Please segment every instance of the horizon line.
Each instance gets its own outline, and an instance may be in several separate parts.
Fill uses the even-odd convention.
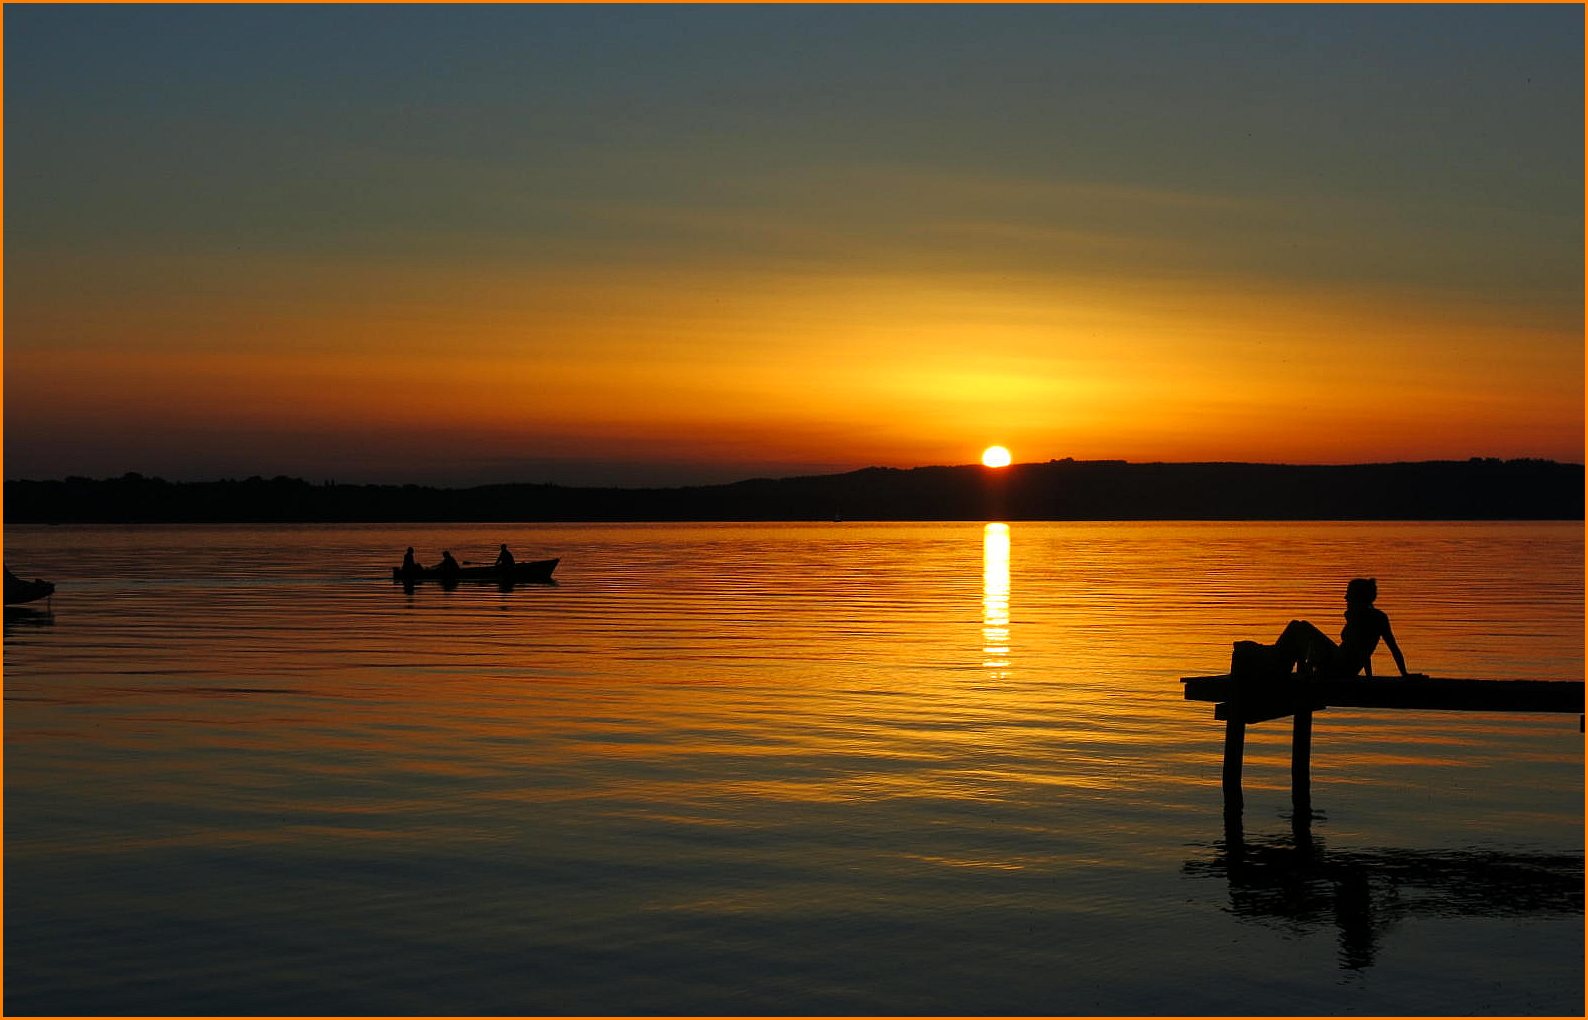
[[[1150,467],[1206,467],[1223,466],[1315,469],[1382,467],[1435,464],[1514,463],[1553,464],[1568,467],[1584,467],[1584,462],[1542,457],[1492,457],[1475,455],[1465,458],[1441,458],[1346,462],[1295,462],[1216,460],[1169,461],[1162,460],[1132,461],[1121,458],[1063,458],[1015,463],[995,469],[976,462],[956,464],[931,464],[906,467],[871,465],[833,472],[776,476],[754,475],[727,482],[634,486],[566,483],[524,480],[450,484],[380,481],[344,482],[331,478],[316,482],[300,475],[275,474],[177,480],[130,470],[118,475],[99,477],[73,474],[57,478],[5,478],[3,483],[64,483],[72,481],[105,482],[136,480],[173,485],[205,485],[254,481],[275,482],[281,481],[298,482],[314,487],[383,487],[458,490],[514,486],[530,486],[542,488],[608,490],[641,492],[661,490],[722,488],[752,482],[831,478],[871,471],[977,470],[991,474],[1066,464]]]

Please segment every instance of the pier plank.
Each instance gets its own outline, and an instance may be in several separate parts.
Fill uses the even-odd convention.
[[[1539,712],[1582,713],[1584,709],[1584,681],[1550,680],[1508,680],[1424,677],[1360,677],[1282,682],[1238,689],[1234,678],[1227,674],[1182,678],[1185,700],[1210,702],[1243,703],[1243,715],[1259,714],[1269,720],[1291,712],[1272,713],[1288,698],[1291,702],[1303,692],[1313,707],[1376,708],[1501,712]],[[1257,713],[1245,711],[1247,701]],[[1248,717],[1247,722],[1263,721]]]
[[[1341,678],[1234,676],[1223,674],[1181,678],[1185,700],[1215,703],[1214,718],[1226,722],[1222,775],[1226,818],[1239,818],[1244,802],[1241,786],[1246,725],[1293,715],[1291,782],[1293,807],[1298,811],[1310,811],[1310,765],[1314,712],[1330,707],[1436,711],[1469,711],[1579,714],[1579,730],[1583,729],[1584,682],[1564,680],[1506,680],[1410,676]]]

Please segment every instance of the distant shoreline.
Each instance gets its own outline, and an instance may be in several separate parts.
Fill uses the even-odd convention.
[[[179,483],[132,474],[110,479],[14,480],[5,482],[5,523],[284,523],[853,521],[1049,520],[1053,521],[1244,520],[1583,520],[1584,465],[1533,459],[1477,459],[1345,465],[1284,465],[1237,463],[1142,463],[1059,460],[992,470],[974,465],[904,469],[872,467],[845,473],[671,488],[596,488],[524,483],[451,488],[411,485],[316,484],[286,476]]]

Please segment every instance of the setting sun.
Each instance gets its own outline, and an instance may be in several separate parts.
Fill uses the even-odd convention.
[[[993,468],[1000,468],[1009,466],[1012,461],[1011,453],[1006,447],[996,445],[987,448],[982,455],[982,462],[985,466]]]

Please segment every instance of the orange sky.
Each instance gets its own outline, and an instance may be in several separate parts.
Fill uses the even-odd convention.
[[[136,13],[28,12],[6,12],[9,63],[5,425],[7,478],[145,472],[177,478],[262,473],[379,481],[688,482],[861,467],[973,462],[994,441],[1025,462],[1059,457],[1316,462],[1528,456],[1583,459],[1581,104],[1530,109],[1521,117],[1499,100],[1465,107],[1441,130],[1411,104],[1461,69],[1503,92],[1519,66],[1547,79],[1554,51],[1499,52],[1471,64],[1479,36],[1413,44],[1374,90],[1313,113],[1323,142],[1282,161],[1271,149],[1292,123],[1261,94],[1222,95],[1214,64],[1194,62],[1140,94],[1121,80],[1115,99],[1159,117],[1149,131],[1079,119],[1052,151],[1022,152],[1048,105],[1008,82],[995,61],[961,67],[967,83],[919,120],[955,141],[926,144],[897,125],[912,98],[889,96],[886,61],[789,44],[790,96],[763,95],[743,139],[698,112],[723,98],[693,80],[747,81],[754,68],[725,57],[652,58],[666,132],[580,104],[552,82],[517,78],[480,136],[419,116],[407,135],[338,133],[442,94],[455,105],[481,85],[373,64],[396,92],[353,97],[286,87],[271,69],[268,33],[231,78],[188,51],[100,58],[79,97],[64,85],[107,18],[145,27]],[[1181,132],[1161,106],[1223,131],[1232,101],[1269,146],[1223,151]],[[987,15],[970,25],[1012,47],[1021,21],[1068,40],[1063,11]],[[869,140],[801,69],[826,69],[886,126]],[[1244,70],[1294,93],[1336,96],[1323,78],[1254,56]],[[1505,124],[1515,159],[1454,165]],[[599,53],[621,13],[569,14]],[[191,44],[234,42],[238,26],[210,11]],[[1129,23],[1094,41],[1146,62]],[[1009,118],[1004,154],[975,144],[997,115]],[[185,132],[217,143],[180,158],[160,147]],[[637,72],[630,92],[603,79],[617,98],[637,103],[656,82]],[[1581,33],[1557,69],[1580,89]],[[214,103],[152,84],[168,81],[223,90]],[[731,13],[718,19],[843,17],[842,12]],[[1208,49],[1214,27],[1190,22],[1183,44]],[[314,12],[259,15],[283,34]],[[947,28],[920,33],[923,50],[952,48]],[[1010,57],[1051,74],[1039,46]],[[1392,104],[1354,129],[1333,120]],[[1206,105],[1178,97],[1177,86],[1209,93]]]

